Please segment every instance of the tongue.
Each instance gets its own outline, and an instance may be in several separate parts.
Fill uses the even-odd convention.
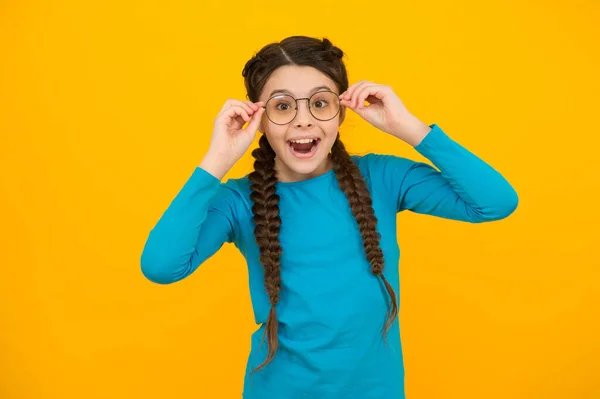
[[[295,150],[293,151],[302,152],[309,152],[312,148],[313,144],[312,142],[310,143],[292,143],[292,148]]]

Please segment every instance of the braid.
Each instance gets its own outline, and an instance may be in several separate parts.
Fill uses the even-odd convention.
[[[255,227],[254,233],[260,252],[260,259],[265,271],[265,286],[271,305],[265,329],[268,345],[267,359],[252,371],[253,373],[266,366],[274,357],[278,344],[278,326],[276,307],[281,289],[281,280],[280,261],[282,250],[278,235],[280,230],[281,222],[278,205],[279,199],[275,187],[277,180],[275,168],[275,154],[264,134],[259,141],[259,146],[251,154],[255,158],[254,170],[249,176],[252,192],[250,197],[254,204],[252,208]],[[371,265],[371,272],[381,278],[391,299],[386,316],[386,321],[383,332],[384,339],[398,313],[395,293],[383,274],[384,266],[383,252],[379,245],[380,238],[376,229],[377,221],[372,205],[370,194],[358,167],[353,163],[339,136],[332,148],[333,167],[340,187],[347,197],[353,214],[359,226],[367,259]]]
[[[359,226],[367,259],[371,265],[372,273],[380,277],[385,285],[391,300],[386,316],[386,321],[383,332],[385,341],[387,332],[393,323],[398,313],[395,292],[383,275],[384,265],[383,252],[379,245],[380,236],[376,230],[377,220],[375,216],[369,191],[357,165],[352,160],[338,136],[332,148],[333,167],[340,187],[347,197],[353,214]]]
[[[254,234],[260,250],[260,259],[265,271],[264,278],[264,283],[271,305],[265,331],[268,343],[268,353],[265,362],[258,366],[253,373],[265,366],[272,360],[277,349],[278,341],[277,335],[278,327],[277,317],[275,308],[278,302],[281,289],[280,259],[282,250],[278,236],[281,224],[281,220],[279,216],[279,197],[276,193],[275,186],[277,180],[275,168],[275,154],[264,134],[259,141],[259,147],[252,151],[252,155],[256,160],[254,164],[254,171],[249,176],[252,192],[250,197],[254,204],[252,208],[255,225]]]

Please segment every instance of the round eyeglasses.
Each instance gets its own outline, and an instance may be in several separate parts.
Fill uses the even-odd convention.
[[[284,125],[293,121],[297,115],[298,105],[298,101],[303,100],[307,100],[308,109],[312,116],[321,121],[325,121],[330,120],[337,116],[340,110],[340,99],[338,95],[331,91],[319,91],[307,98],[299,98],[297,99],[290,95],[282,94],[271,97],[263,107],[268,119],[275,124],[280,125]]]

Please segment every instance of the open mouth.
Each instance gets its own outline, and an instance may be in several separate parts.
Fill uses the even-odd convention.
[[[313,156],[317,149],[321,140],[322,139],[316,138],[309,138],[305,139],[292,140],[288,141],[288,146],[293,155],[299,158],[309,158]]]

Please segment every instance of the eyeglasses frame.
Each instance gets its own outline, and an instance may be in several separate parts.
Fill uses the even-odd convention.
[[[333,119],[340,114],[341,106],[341,99],[338,94],[330,90],[321,90],[314,93],[308,98],[295,98],[290,94],[279,94],[275,95],[268,99],[264,106],[262,106],[268,119],[273,123],[277,125],[286,125],[292,122],[297,117],[298,109],[298,101],[303,100],[307,100],[307,107],[310,114],[316,119],[320,121],[328,121]],[[293,118],[289,122],[283,123],[276,123],[271,119],[266,111],[267,105],[273,98],[287,96],[293,98],[295,101],[295,114]],[[323,92],[327,92],[335,94],[338,100],[338,109],[335,115],[328,119],[320,119],[315,116],[312,112],[310,105],[310,99],[314,96],[320,93],[325,93]]]

